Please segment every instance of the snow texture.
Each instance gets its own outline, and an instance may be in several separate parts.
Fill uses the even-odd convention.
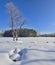
[[[18,38],[18,39],[17,43],[16,41],[12,41],[12,38],[2,38],[4,37],[0,38],[0,65],[55,65],[55,37],[26,37]],[[13,59],[17,59],[17,62],[12,61]],[[10,55],[12,58],[12,59],[9,57]],[[13,58],[12,56],[13,54]],[[18,60],[19,58],[19,62]]]

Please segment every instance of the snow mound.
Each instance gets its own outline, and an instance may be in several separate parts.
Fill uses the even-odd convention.
[[[9,58],[14,61],[19,61],[25,58],[25,54],[27,51],[27,49],[23,49],[21,50],[18,48],[16,48],[12,50],[9,52]]]
[[[17,48],[14,49],[9,52],[9,58],[14,61],[15,60],[16,61],[20,59],[20,54],[19,53],[21,50]]]

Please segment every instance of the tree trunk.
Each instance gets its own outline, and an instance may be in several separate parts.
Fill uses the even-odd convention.
[[[12,29],[13,41],[15,41],[15,34],[14,25],[14,21],[12,16],[12,12],[11,14],[11,21]]]
[[[16,42],[18,39],[18,34],[16,29]]]
[[[13,39],[14,42],[15,40],[15,38],[14,31],[12,31]]]

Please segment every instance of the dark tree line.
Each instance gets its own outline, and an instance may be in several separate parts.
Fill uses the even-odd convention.
[[[23,29],[20,30],[19,28],[17,31],[18,33],[18,37],[36,37],[37,36],[37,32],[35,30],[31,29],[25,29],[27,28]],[[12,30],[7,30],[9,31],[5,31],[3,35],[5,37],[13,37],[12,32]]]
[[[40,37],[55,37],[55,33],[51,33],[53,34],[44,34],[38,36]]]

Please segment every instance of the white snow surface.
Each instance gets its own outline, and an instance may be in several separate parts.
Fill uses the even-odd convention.
[[[3,37],[0,37],[0,65],[55,65],[55,37],[22,37],[22,38],[21,37],[20,38],[18,38],[18,41],[13,41],[12,38],[7,38],[7,37],[5,37],[3,38]],[[9,58],[9,55],[8,55],[9,51],[11,51],[13,49],[17,48],[21,50],[21,53],[23,53],[21,54],[22,57],[20,57],[21,60],[20,61],[14,62]],[[24,54],[22,55],[22,54]],[[19,50],[18,50],[19,51]]]

